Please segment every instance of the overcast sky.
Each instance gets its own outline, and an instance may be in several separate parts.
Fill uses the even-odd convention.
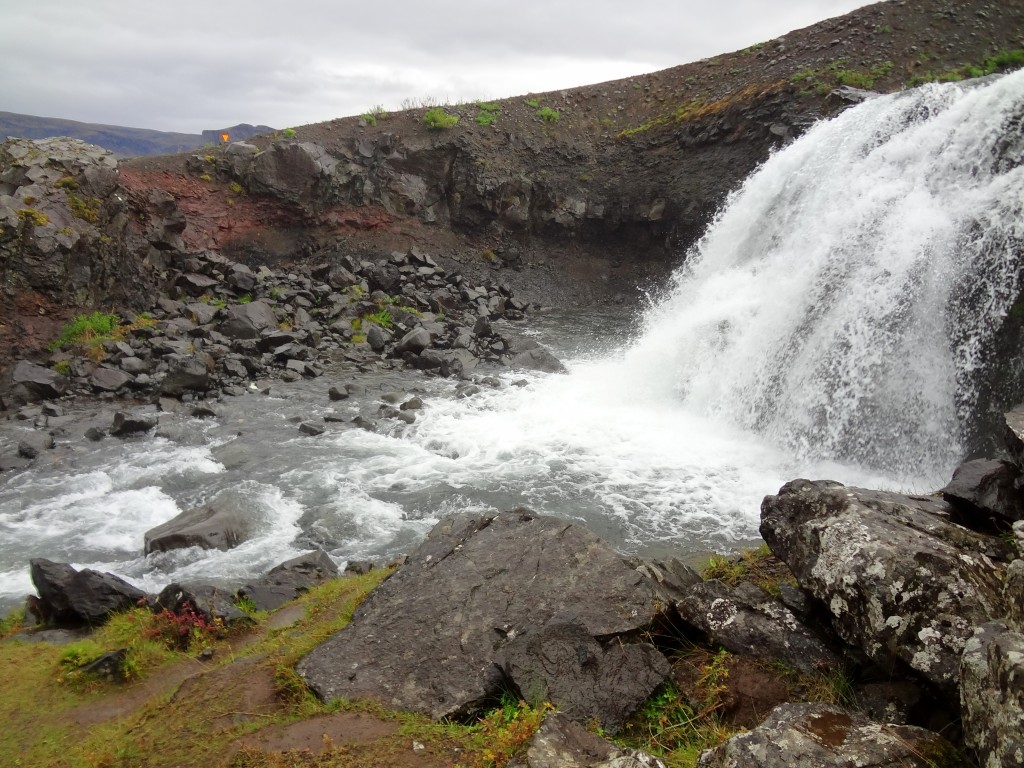
[[[247,122],[281,128],[361,113],[378,104],[396,110],[404,100],[426,97],[454,101],[512,96],[594,83],[649,72],[735,50],[864,6],[863,0],[683,0],[656,2],[645,0],[482,0],[380,1],[261,0],[0,0],[0,111],[190,133]]]

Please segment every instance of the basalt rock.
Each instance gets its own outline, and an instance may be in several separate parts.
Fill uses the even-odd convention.
[[[112,613],[124,611],[134,607],[145,598],[145,593],[115,575],[86,569],[79,572],[68,564],[54,562],[44,559],[32,559],[30,563],[30,575],[39,595],[36,605],[41,618],[49,625],[67,627],[103,624]]]
[[[168,521],[147,531],[144,535],[144,554],[196,546],[206,549],[228,550],[243,542],[250,536],[252,525],[245,511],[233,505],[215,503],[185,511]]]
[[[525,628],[501,652],[501,668],[529,704],[537,707],[548,701],[567,716],[579,722],[596,719],[606,732],[615,733],[624,725],[626,720],[666,678],[670,669],[668,661],[653,645],[642,643],[601,645],[583,625],[572,620],[557,619],[538,629]]]
[[[949,504],[933,497],[914,497],[845,487],[835,482],[797,480],[784,485],[777,496],[767,496],[762,505],[760,532],[774,553],[787,563],[803,588],[829,609],[838,635],[884,667],[892,669],[904,663],[954,700],[961,654],[975,627],[1006,614],[1002,594],[1003,566],[996,563],[1009,557],[1009,547],[998,539],[970,531],[952,522]]]
[[[1007,766],[1024,765],[1024,634],[1014,631],[1001,623],[989,623],[978,628],[967,644],[962,659],[960,689],[965,740],[978,753],[981,768],[1003,768]]]
[[[840,662],[837,654],[795,617],[786,607],[752,583],[742,583],[732,590],[719,580],[708,580],[692,587],[687,596],[676,604],[682,618],[708,634],[716,642],[734,653],[770,661],[780,661],[809,675],[837,668]]]
[[[943,737],[922,728],[877,723],[833,705],[816,703],[778,705],[761,725],[751,731],[734,736],[720,746],[702,753],[697,765],[701,768],[845,768],[852,765],[861,768],[933,768],[938,765],[954,768],[970,768],[968,764]]]
[[[27,403],[42,400],[57,398],[64,394],[68,385],[68,378],[48,368],[23,360],[17,363],[12,374],[12,392],[15,402]]]
[[[113,436],[123,437],[128,435],[146,432],[158,425],[158,417],[156,413],[139,410],[125,412],[120,410],[114,414],[109,434]]]
[[[1021,480],[1021,470],[1014,464],[1008,461],[980,459],[963,463],[955,470],[952,479],[940,492],[948,500],[960,511],[964,524],[974,528],[982,525],[984,530],[993,530],[993,520],[997,525],[1000,521],[1005,525],[1024,518],[1024,496],[1019,487]]]
[[[523,755],[508,762],[509,768],[664,768],[664,764],[658,759],[639,750],[618,747],[612,743],[594,734],[562,713],[557,712],[547,715],[537,732],[532,738]]]
[[[357,609],[350,624],[300,660],[296,670],[322,699],[370,697],[391,706],[426,713],[436,718],[472,712],[494,698],[505,683],[498,662],[501,652],[527,627],[543,626],[572,605],[573,619],[595,640],[628,639],[660,617],[669,601],[657,585],[626,563],[591,532],[563,521],[520,510],[488,516],[457,515],[443,519],[402,567],[371,594]]]

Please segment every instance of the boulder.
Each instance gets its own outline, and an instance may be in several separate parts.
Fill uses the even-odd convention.
[[[622,748],[594,734],[562,713],[555,712],[547,715],[538,730],[531,739],[524,754],[508,762],[509,768],[665,768],[663,762],[641,751],[629,748]]]
[[[385,346],[392,340],[392,334],[388,331],[375,324],[371,324],[366,334],[366,340],[372,350],[376,352],[380,352],[384,350]]]
[[[244,185],[254,193],[272,195],[290,203],[300,204],[313,202],[327,194],[337,161],[322,146],[309,142],[277,142],[254,158]]]
[[[991,530],[992,524],[987,521],[993,519],[1007,523],[1024,519],[1024,496],[1018,486],[1022,471],[1014,464],[1007,461],[979,459],[963,463],[955,470],[951,482],[939,491],[958,510],[965,525],[974,528],[981,527],[985,530]]]
[[[217,502],[185,511],[168,521],[147,531],[144,535],[144,551],[146,555],[157,552],[196,546],[206,549],[228,550],[248,539],[252,531],[251,521],[243,509]]]
[[[768,661],[780,661],[808,675],[838,668],[840,660],[836,653],[804,625],[781,603],[753,584],[743,582],[733,590],[720,581],[713,579],[694,585],[686,596],[676,605],[681,617],[710,636],[714,641],[734,653]]]
[[[507,677],[519,690],[524,700],[536,707],[548,701],[567,716],[581,723],[596,719],[606,732],[615,733],[624,725],[627,719],[668,676],[670,665],[664,656],[652,645],[644,643],[622,644],[614,642],[605,647],[594,638],[583,624],[570,620],[555,620],[536,630],[526,628],[511,640],[501,653],[501,666]]]
[[[283,562],[270,570],[264,580],[270,584],[292,586],[300,588],[308,588],[338,577],[339,573],[338,569],[327,553],[319,549],[312,551]]]
[[[296,667],[299,673],[322,699],[371,697],[395,708],[424,712],[436,718],[471,712],[495,699],[503,687],[503,676],[497,664],[502,649],[527,627],[545,625],[570,604],[574,618],[592,637],[605,641],[639,632],[663,616],[669,600],[654,583],[631,567],[593,534],[575,525],[520,509],[487,517],[461,513],[441,520],[402,567],[360,604],[348,626],[309,653]]]
[[[787,564],[803,588],[829,609],[837,634],[883,667],[894,669],[902,661],[951,698],[955,698],[961,654],[976,626],[1006,614],[1001,594],[1003,571],[992,559],[1006,557],[1010,548],[998,539],[970,531],[952,522],[950,505],[938,498],[909,496],[850,488],[834,482],[797,480],[784,485],[777,496],[767,496],[762,503],[760,532],[772,551]]]
[[[25,435],[19,439],[17,446],[17,455],[27,459],[35,459],[43,451],[55,448],[55,441],[53,435],[45,432],[36,431]]]
[[[513,369],[522,370],[533,370],[550,373],[567,373],[565,366],[549,351],[538,346],[515,354],[511,357],[510,365]]]
[[[172,582],[161,591],[152,607],[155,612],[165,610],[178,615],[188,612],[200,616],[207,625],[226,627],[242,622],[249,622],[250,618],[235,605],[231,593],[221,588],[209,585],[185,586]]]
[[[38,611],[47,624],[68,627],[102,624],[112,613],[124,611],[134,607],[146,597],[145,593],[115,575],[86,569],[79,572],[68,564],[54,562],[44,559],[32,559],[30,563],[30,574],[39,596]]]
[[[777,706],[762,724],[753,730],[734,736],[718,747],[704,752],[696,764],[701,768],[847,768],[852,765],[861,768],[934,768],[968,768],[968,764],[948,741],[933,732],[917,727],[875,723],[861,715],[846,711],[834,705],[819,703],[791,703]]]
[[[395,354],[400,356],[407,352],[410,352],[418,355],[431,344],[431,337],[428,331],[422,328],[415,328],[404,335],[398,343],[395,349]]]
[[[232,339],[258,339],[264,331],[277,329],[278,321],[272,307],[264,301],[254,301],[249,303],[233,305],[225,311],[227,317],[221,324],[218,330],[225,336]]]
[[[93,372],[90,378],[90,383],[94,389],[101,391],[115,392],[134,380],[134,377],[125,371],[105,366],[99,366]]]
[[[204,354],[191,354],[187,355],[168,355],[167,360],[169,369],[160,386],[161,394],[173,397],[179,397],[188,390],[199,391],[207,391],[211,385],[209,356]]]
[[[61,397],[68,387],[68,378],[50,369],[21,359],[16,365],[12,374],[12,393],[16,402],[24,403]]]
[[[156,413],[145,411],[133,411],[129,412],[119,411],[114,414],[109,434],[113,436],[123,437],[127,435],[145,432],[155,427],[158,423],[158,417]]]
[[[962,659],[960,689],[962,720],[965,740],[978,754],[982,768],[999,768],[1024,765],[1024,634],[1011,630],[1003,623],[990,623],[980,626],[967,643]]]

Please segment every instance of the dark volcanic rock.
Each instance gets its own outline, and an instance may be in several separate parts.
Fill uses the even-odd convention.
[[[530,742],[524,754],[508,763],[509,768],[664,768],[663,762],[641,751],[628,748],[621,748],[589,731],[560,712],[554,712],[547,716]]]
[[[502,652],[502,668],[529,704],[536,706],[548,701],[570,718],[582,722],[596,718],[604,730],[614,734],[624,725],[626,720],[667,677],[670,667],[664,656],[653,645],[612,643],[606,648],[593,638],[583,625],[575,622],[555,620],[536,631],[526,629],[512,640]]]
[[[16,402],[24,403],[60,397],[66,391],[68,384],[68,378],[50,369],[22,360],[17,363],[12,374],[12,393]]]
[[[29,562],[31,578],[39,594],[38,609],[48,624],[63,626],[95,625],[103,623],[111,613],[127,610],[135,606],[145,598],[145,593],[115,575],[88,570],[76,571],[72,566],[43,559],[34,559]]]
[[[951,522],[949,505],[933,497],[911,497],[844,487],[836,482],[797,480],[783,486],[778,495],[764,498],[760,532],[774,553],[787,563],[801,585],[830,610],[837,634],[882,665],[891,667],[900,660],[952,697],[959,674],[960,656],[975,627],[1005,614],[1001,593],[1002,574],[989,556],[1006,556],[1005,546],[997,539],[977,534]]]
[[[938,765],[953,768],[969,768],[951,744],[939,735],[918,727],[875,723],[858,714],[848,712],[833,705],[818,703],[799,703],[778,705],[761,725],[749,732],[734,736],[717,748],[703,752],[697,764],[701,768],[847,768],[852,765],[861,768],[933,768]]]
[[[504,647],[527,626],[542,626],[571,605],[574,619],[592,636],[606,639],[646,628],[661,614],[668,600],[655,584],[627,564],[592,533],[560,520],[537,516],[525,509],[491,516],[457,515],[443,519],[404,565],[369,596],[356,611],[350,625],[308,654],[296,668],[321,698],[371,697],[397,708],[425,712],[436,718],[471,711],[499,693],[503,677],[495,662]]]
[[[249,303],[233,305],[226,310],[227,319],[220,324],[219,331],[226,337],[236,339],[258,339],[264,331],[277,328],[278,322],[273,309],[270,305],[262,301],[254,301]]]
[[[90,378],[90,382],[95,390],[114,392],[133,381],[134,377],[124,371],[104,366],[99,366],[92,374]]]
[[[234,603],[231,595],[228,591],[209,585],[185,586],[172,582],[160,592],[153,607],[154,611],[165,610],[179,615],[186,612],[191,612],[200,616],[209,624],[219,623],[223,626],[229,626],[236,623],[251,621]]]
[[[512,356],[510,363],[512,368],[522,370],[534,370],[551,373],[566,373],[568,369],[549,351],[540,347],[536,347],[518,353]]]
[[[961,700],[965,741],[978,752],[983,768],[1001,768],[1005,766],[1024,765],[1024,635],[1000,623],[991,623],[980,626],[966,646],[961,667]]]
[[[431,345],[431,336],[424,328],[417,328],[410,331],[401,338],[396,347],[395,352],[398,356],[406,352],[410,352],[418,354]]]
[[[676,605],[680,616],[709,635],[718,643],[734,653],[770,661],[779,660],[794,668],[810,674],[836,668],[840,662],[838,656],[806,627],[802,625],[788,609],[754,584],[745,583],[732,590],[719,580],[710,580],[693,586],[688,595]]]
[[[1024,519],[1024,498],[1018,486],[1022,473],[1015,464],[1005,461],[979,459],[963,463],[955,470],[951,482],[941,489],[940,493],[955,506],[967,511],[965,523],[972,527],[969,518],[979,515],[998,518],[1008,522]]]
[[[210,388],[211,382],[209,373],[210,363],[206,355],[191,354],[189,355],[168,355],[169,371],[159,387],[162,394],[179,398],[186,390],[206,391]]]
[[[126,412],[118,411],[114,415],[109,431],[109,435],[121,437],[132,434],[145,432],[155,427],[158,423],[158,415],[154,413],[140,411]]]
[[[206,549],[231,549],[247,539],[251,532],[251,523],[245,512],[237,507],[216,503],[185,511],[168,521],[147,531],[144,535],[144,554],[196,546]]]

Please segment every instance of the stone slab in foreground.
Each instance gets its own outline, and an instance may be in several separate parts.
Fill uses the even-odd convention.
[[[651,624],[671,602],[657,585],[629,565],[595,535],[566,521],[538,516],[524,509],[491,516],[458,515],[441,520],[403,567],[371,593],[354,614],[351,624],[301,659],[296,670],[322,699],[373,698],[391,707],[425,713],[437,718],[468,713],[500,694],[504,678],[499,666],[501,653],[518,635],[535,631],[553,620],[574,622],[599,641],[627,635]]]

